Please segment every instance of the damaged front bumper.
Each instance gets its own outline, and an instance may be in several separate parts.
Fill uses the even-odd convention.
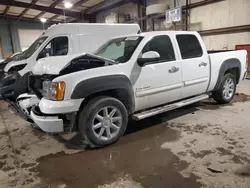
[[[79,109],[83,99],[73,100],[57,101],[53,101],[42,98],[39,102],[39,105],[34,106],[31,110],[30,116],[31,118],[39,128],[45,132],[51,133],[70,132],[74,131],[75,129],[75,125],[76,115]]]
[[[36,106],[32,108],[31,113],[31,117],[32,119],[39,128],[43,131],[49,133],[57,133],[64,132],[64,126],[63,119],[62,119],[55,115],[51,115],[45,114],[41,112],[38,106]]]

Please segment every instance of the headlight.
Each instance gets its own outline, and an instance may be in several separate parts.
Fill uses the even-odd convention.
[[[65,83],[63,82],[58,82],[44,81],[43,84],[43,96],[48,99],[51,100],[63,100],[64,96],[65,87]]]

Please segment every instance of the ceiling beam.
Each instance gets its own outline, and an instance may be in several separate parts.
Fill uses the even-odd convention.
[[[205,36],[216,35],[229,34],[234,33],[249,32],[250,30],[250,25],[240,25],[242,26],[237,26],[231,27],[221,28],[208,30],[198,31],[200,34],[200,35]]]
[[[4,14],[0,14],[0,17],[4,17],[6,19],[10,18],[9,19],[17,20],[17,19],[29,21],[41,23],[40,21],[36,20],[35,20],[32,18],[23,17],[19,18],[19,16],[10,15],[6,16],[8,17],[4,16]],[[52,21],[49,23],[57,23],[59,22]]]
[[[38,10],[60,15],[64,15],[63,10],[64,9],[60,9],[51,7],[42,6],[34,4],[32,7],[32,9]],[[9,0],[1,0],[0,3],[0,5],[7,5],[21,7],[25,8],[29,8],[30,4],[31,3],[27,3],[16,1],[15,0],[12,4]],[[67,16],[75,18],[79,18],[81,19],[83,17],[87,19],[88,19],[88,15],[78,12],[71,11],[67,10]]]
[[[50,22],[59,17],[61,16],[59,15],[55,15],[53,16],[46,21],[49,22]]]
[[[62,2],[64,0],[57,0],[53,2],[49,7],[55,8],[58,4]],[[43,16],[43,15],[47,12],[43,11],[37,15],[34,19],[38,19]]]
[[[71,8],[71,9],[75,7],[79,6],[91,0],[81,0],[79,1],[74,4],[73,5]],[[47,20],[48,21],[52,21],[52,20],[57,18],[61,15],[56,15]],[[40,15],[41,13],[37,15],[34,19],[37,19],[42,16]],[[73,19],[75,20],[79,20],[79,18],[75,18],[77,19]]]
[[[3,14],[5,15],[3,16],[6,16],[10,8],[9,4],[5,9]]]
[[[32,0],[30,7],[25,9],[21,14],[20,14],[18,19],[22,17],[28,12],[30,8],[33,8],[31,7],[39,1],[40,0]]]
[[[97,4],[92,7],[88,9],[87,9],[86,13],[88,14],[92,14],[97,12],[109,10],[120,6],[131,2],[135,2],[132,0],[106,0],[102,2]]]
[[[211,4],[221,2],[222,1],[226,1],[224,0],[205,0],[201,1],[194,3],[188,5],[188,9],[196,8],[199,7]]]
[[[72,8],[79,6],[80,6],[85,3],[91,0],[81,0],[79,1],[74,4],[73,4]]]

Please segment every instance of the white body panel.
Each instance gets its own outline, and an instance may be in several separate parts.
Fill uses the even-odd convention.
[[[33,74],[37,75],[50,74],[55,75],[59,74],[59,73],[63,67],[67,64],[73,59],[76,57],[77,57],[81,54],[75,54],[73,55],[63,56],[49,57],[38,60],[36,64],[32,69]]]
[[[30,108],[34,105],[38,104],[40,100],[38,99],[36,95],[28,94],[27,93],[20,95],[17,99],[17,103],[21,109],[25,112],[25,114],[29,116],[30,115],[28,109],[29,108]]]
[[[210,84],[208,88],[208,91],[212,91],[214,88],[217,82],[219,73],[222,63],[223,62],[230,58],[234,58],[239,60],[241,63],[241,69],[240,82],[244,77],[244,75],[247,70],[246,67],[246,61],[247,51],[243,50],[238,50],[240,51],[233,51],[217,53],[213,54],[209,54],[210,61],[211,65],[211,73]]]
[[[59,133],[64,131],[63,124],[63,120],[58,118],[59,117],[42,117],[35,115],[31,110],[31,117],[32,119],[36,124],[39,128],[45,132],[52,133]]]
[[[69,44],[68,47],[68,55],[86,52],[89,53],[93,53],[98,47],[111,38],[122,35],[136,34],[140,29],[137,24],[99,24],[79,23],[73,24],[67,23],[69,24],[59,24],[51,27],[47,30],[45,32],[42,36],[49,36],[37,50],[25,61],[12,61],[5,67],[4,72],[8,72],[12,66],[21,65],[27,63],[27,66],[19,72],[21,76],[30,71],[31,71],[32,67],[36,64],[38,55],[51,40],[56,37],[60,36],[64,36],[68,37]]]
[[[70,100],[58,101],[54,101],[48,100],[43,98],[39,103],[39,107],[42,112],[46,112],[48,114],[68,113],[74,112],[78,111],[83,100],[83,99]]]
[[[201,46],[203,53],[204,54],[200,57],[186,59],[182,59],[179,46],[176,40],[175,41],[175,47],[178,49],[180,61],[181,61],[182,82],[183,83],[182,96],[184,98],[192,96],[203,93],[207,90],[208,85],[210,77],[210,68],[209,64],[210,64],[206,48],[199,34],[197,33],[191,33],[196,36]],[[179,34],[183,34],[183,32],[175,32],[173,36],[174,37]],[[206,66],[200,66],[201,62],[206,64]]]

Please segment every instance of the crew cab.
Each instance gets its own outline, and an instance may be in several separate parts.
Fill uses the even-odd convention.
[[[214,53],[207,51],[201,37],[197,32],[175,31],[162,31],[158,32],[150,32],[113,38],[92,54],[85,53],[77,56],[70,56],[66,58],[50,58],[39,61],[32,69],[32,73],[29,77],[29,86],[33,92],[39,99],[39,104],[32,106],[30,117],[42,131],[54,133],[68,131],[79,131],[84,139],[92,146],[107,146],[117,141],[123,134],[127,128],[128,117],[139,120],[203,100],[212,96],[218,103],[229,103],[234,97],[237,84],[246,77],[246,60],[247,52],[243,50]]]

